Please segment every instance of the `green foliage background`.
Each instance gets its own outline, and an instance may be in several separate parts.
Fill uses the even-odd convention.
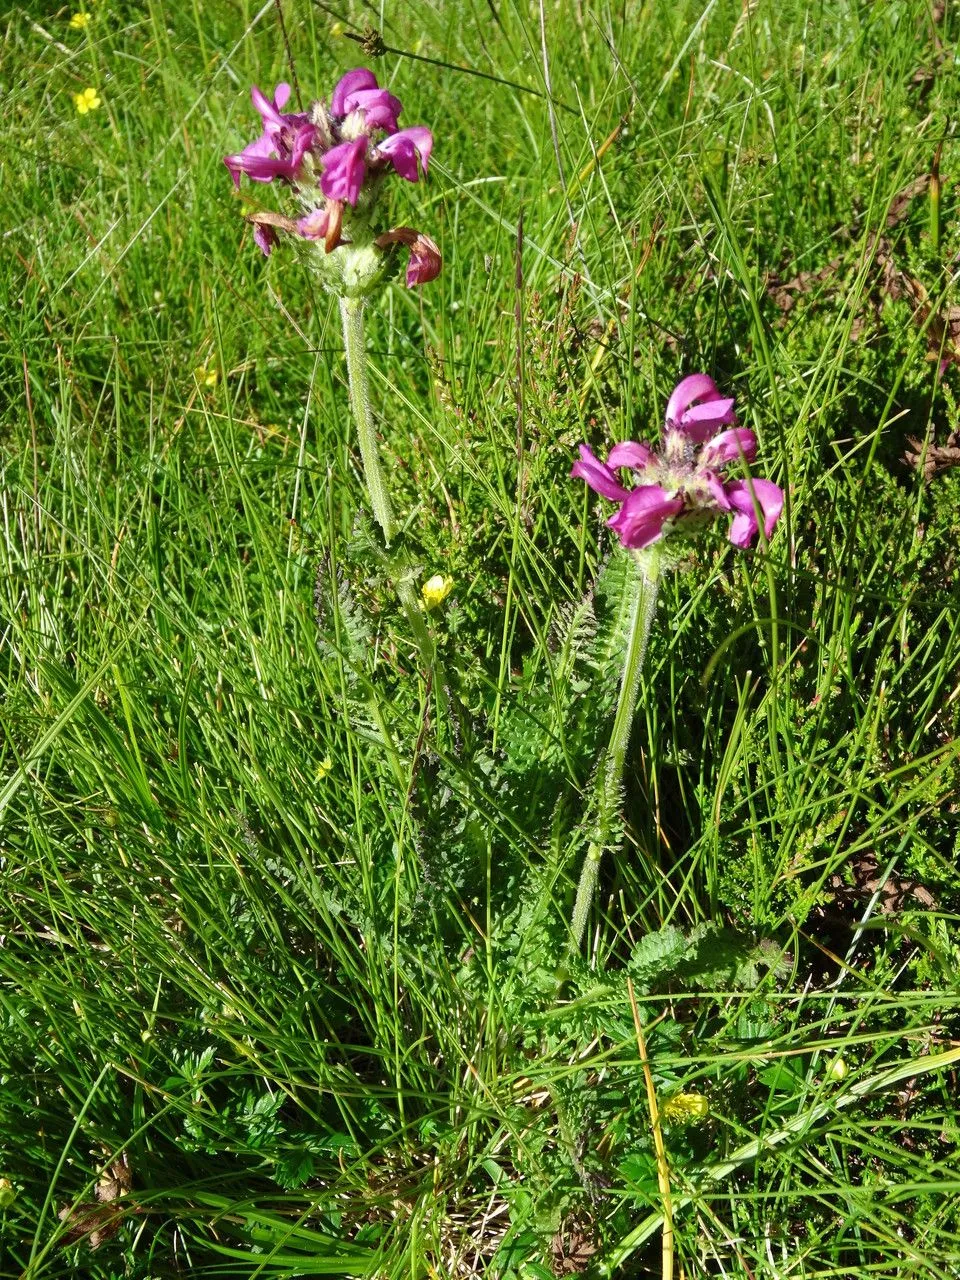
[[[375,20],[392,50],[374,69],[437,139],[428,184],[394,189],[391,221],[421,226],[443,247],[444,274],[418,294],[392,286],[368,321],[373,383],[388,470],[417,572],[451,574],[456,590],[432,619],[454,695],[443,718],[371,547],[334,304],[283,248],[265,262],[254,248],[221,158],[252,137],[251,82],[267,89],[290,74],[273,7],[221,1],[173,6],[96,1],[82,30],[45,5],[17,6],[0,19],[0,450],[0,857],[0,1274],[26,1277],[386,1275],[662,1274],[662,1203],[627,977],[634,987],[658,1095],[704,1093],[710,1119],[666,1132],[676,1216],[675,1260],[689,1275],[938,1277],[956,1271],[957,812],[957,472],[924,477],[901,461],[909,436],[941,445],[958,429],[956,140],[955,13],[916,2],[643,4],[286,4],[290,50],[306,98],[366,58],[350,39]],[[616,696],[625,561],[604,530],[600,502],[567,476],[577,443],[655,437],[680,374],[702,368],[729,390],[790,501],[768,552],[736,553],[717,530],[692,547],[663,586],[626,783],[623,850],[607,862],[583,960],[565,961],[567,919],[590,827],[594,772]],[[96,1198],[124,1153],[133,1184],[117,1202]],[[103,104],[82,117],[70,97],[90,85]],[[941,141],[939,210],[925,182]]]

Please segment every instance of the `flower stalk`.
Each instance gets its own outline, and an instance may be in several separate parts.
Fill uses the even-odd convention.
[[[373,72],[365,68],[355,68],[340,79],[329,100],[314,101],[309,112],[286,112],[292,89],[285,81],[276,86],[271,100],[255,85],[251,91],[252,102],[261,118],[262,134],[239,152],[223,158],[238,191],[243,176],[256,183],[277,183],[293,195],[287,206],[300,217],[258,207],[244,215],[254,228],[254,242],[267,257],[280,242],[280,230],[299,247],[327,288],[341,296],[369,296],[379,282],[397,245],[409,249],[406,285],[415,288],[436,278],[442,267],[440,249],[428,235],[405,225],[378,232],[376,212],[380,192],[390,170],[412,184],[425,178],[433,145],[432,132],[423,126],[398,127],[402,103],[378,84]]]
[[[768,540],[783,508],[784,494],[774,482],[753,476],[731,479],[724,474],[734,462],[746,468],[756,457],[757,441],[753,431],[736,426],[733,398],[723,398],[711,377],[697,373],[681,380],[668,401],[659,452],[647,444],[628,441],[614,445],[604,464],[586,444],[580,446],[580,457],[571,470],[571,476],[584,479],[592,489],[619,506],[616,512],[607,522],[627,548],[638,550],[675,535],[692,532],[724,513],[732,517],[727,537],[736,547],[749,547],[762,529]],[[620,481],[617,471],[631,471],[637,481],[629,491]]]
[[[396,536],[396,523],[386,485],[378,447],[370,397],[365,338],[364,313],[365,300],[361,297],[343,297],[339,298],[345,348],[350,400],[357,428],[358,438],[366,485],[374,515],[383,533],[387,548]]]
[[[659,451],[647,443],[627,441],[613,445],[604,463],[583,443],[570,473],[618,507],[607,523],[639,561],[619,699],[609,746],[602,767],[596,836],[589,846],[579,881],[571,926],[571,953],[580,949],[595,891],[601,862],[620,805],[624,768],[642,668],[648,645],[663,562],[661,548],[672,539],[689,536],[721,516],[729,515],[728,539],[735,547],[748,548],[761,534],[768,541],[783,509],[784,494],[773,481],[751,475],[747,469],[757,454],[757,440],[753,431],[737,425],[733,398],[723,397],[710,375],[699,373],[682,378],[668,399]],[[744,478],[729,478],[728,469],[737,461],[746,472]],[[619,477],[626,470],[635,480],[628,490]]]
[[[610,842],[610,834],[620,807],[623,777],[642,670],[648,648],[657,599],[661,566],[660,548],[652,547],[635,554],[638,566],[628,622],[627,641],[619,697],[607,752],[602,767],[596,836],[588,847],[578,885],[571,925],[570,951],[577,952],[581,946],[596,889],[602,857]]]
[[[342,295],[339,300],[344,340],[350,401],[356,425],[366,486],[374,516],[381,529],[387,551],[396,537],[398,529],[387,487],[380,455],[370,396],[364,318],[365,298]],[[425,668],[432,680],[440,707],[445,706],[446,698],[444,680],[438,664],[436,645],[424,615],[424,609],[409,573],[402,567],[397,575],[388,555],[385,560],[405,616],[418,648]]]
[[[279,231],[292,239],[323,285],[338,297],[343,331],[349,391],[369,500],[385,543],[384,561],[442,708],[446,701],[446,689],[437,663],[436,645],[423,613],[428,603],[417,594],[409,565],[389,552],[399,531],[380,458],[370,394],[364,324],[364,305],[383,280],[391,255],[399,245],[410,253],[405,276],[407,287],[418,287],[436,278],[443,266],[439,248],[429,236],[407,225],[381,230],[375,218],[380,190],[390,170],[412,184],[425,178],[433,145],[433,133],[423,126],[398,127],[402,103],[379,84],[372,70],[356,67],[339,79],[329,100],[316,100],[308,112],[285,112],[292,90],[288,83],[279,83],[270,99],[255,85],[250,95],[261,120],[261,135],[238,152],[223,158],[238,191],[243,176],[256,183],[276,183],[290,192],[289,213],[259,208],[245,216],[253,225],[255,243],[267,257],[280,242]]]

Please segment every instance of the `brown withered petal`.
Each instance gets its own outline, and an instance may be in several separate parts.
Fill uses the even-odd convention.
[[[65,1224],[66,1230],[60,1241],[62,1248],[83,1241],[92,1250],[96,1250],[117,1232],[126,1213],[140,1213],[139,1206],[124,1198],[132,1188],[133,1176],[127,1153],[122,1153],[103,1168],[95,1188],[96,1202],[84,1201],[72,1206],[66,1206],[58,1214],[59,1220]]]
[[[412,247],[417,240],[421,238],[421,233],[412,227],[400,226],[389,230],[376,238],[375,243],[378,247],[384,249],[394,244],[402,244]]]
[[[102,1173],[95,1189],[97,1200],[103,1202],[112,1202],[130,1190],[133,1184],[132,1173],[126,1152],[121,1152],[118,1158],[105,1168]]]
[[[281,229],[293,234],[298,234],[297,221],[272,211],[264,210],[250,213],[245,215],[245,220],[253,224],[265,225]]]
[[[340,235],[343,213],[343,205],[342,201],[327,198],[326,206],[328,221],[328,227],[325,239],[325,250],[328,255],[340,242]]]
[[[906,439],[908,447],[901,460],[907,465],[921,471],[927,483],[941,472],[960,465],[960,432],[953,432],[944,444],[939,445],[931,440],[925,442],[911,436]]]
[[[67,1225],[67,1229],[58,1243],[63,1247],[85,1241],[91,1250],[95,1250],[118,1232],[125,1210],[118,1204],[99,1204],[91,1202],[82,1202],[76,1206],[63,1208],[58,1214],[59,1220]]]
[[[400,226],[389,230],[376,238],[375,243],[379,248],[385,249],[395,244],[402,244],[410,248],[410,259],[405,280],[409,288],[429,282],[438,276],[442,268],[442,255],[438,247],[431,237],[410,227]]]
[[[258,210],[245,215],[245,220],[252,224],[277,228],[299,237],[303,238],[298,221],[271,210]],[[342,202],[328,199],[326,203],[326,210],[328,218],[327,229],[324,239],[325,252],[329,253],[341,243],[340,230],[341,232],[343,207]]]

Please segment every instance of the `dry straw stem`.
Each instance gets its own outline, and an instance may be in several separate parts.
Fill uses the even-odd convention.
[[[756,1138],[736,1150],[725,1160],[706,1171],[698,1187],[670,1201],[670,1212],[692,1204],[741,1166],[776,1148],[793,1137],[803,1134],[827,1117],[843,1110],[865,1097],[883,1092],[905,1080],[912,1079],[949,1067],[960,1061],[960,1046],[937,1054],[909,1060],[896,1067],[855,1082],[846,1090],[796,1116],[771,1134]],[[667,1223],[666,1203],[664,1212],[651,1214],[623,1239],[620,1245],[612,1251],[609,1261],[610,1274],[615,1274],[633,1252]]]
[[[673,1211],[668,1162],[662,1135],[656,1092],[650,1068],[646,1044],[635,996],[632,980],[628,977],[627,985],[636,1033],[640,1060],[644,1076],[656,1160],[658,1184],[663,1205],[661,1217],[663,1223],[662,1246],[662,1280],[673,1280],[674,1268],[674,1240]]]

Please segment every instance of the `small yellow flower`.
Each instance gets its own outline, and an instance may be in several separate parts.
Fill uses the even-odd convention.
[[[69,23],[70,28],[76,30],[83,30],[88,26],[91,20],[91,15],[86,10],[80,10],[71,16]]]
[[[72,95],[77,112],[83,116],[101,105],[101,99],[96,89],[92,87],[89,87],[82,92]]]
[[[316,776],[318,781],[322,781],[330,772],[333,766],[331,758],[328,753],[318,767]]]
[[[443,601],[453,588],[453,579],[437,573],[427,580],[421,588],[421,592],[425,607],[428,611],[434,609]]]
[[[664,1121],[671,1125],[681,1126],[698,1124],[707,1118],[710,1112],[709,1100],[702,1094],[693,1092],[689,1093],[680,1092],[676,1094],[661,1106],[661,1115]]]
[[[212,389],[217,385],[219,377],[219,372],[214,368],[208,370],[205,366],[201,366],[194,369],[194,375],[198,383],[203,387]]]
[[[849,1069],[843,1057],[837,1057],[830,1066],[827,1073],[828,1078],[836,1082],[841,1082],[846,1078]]]

